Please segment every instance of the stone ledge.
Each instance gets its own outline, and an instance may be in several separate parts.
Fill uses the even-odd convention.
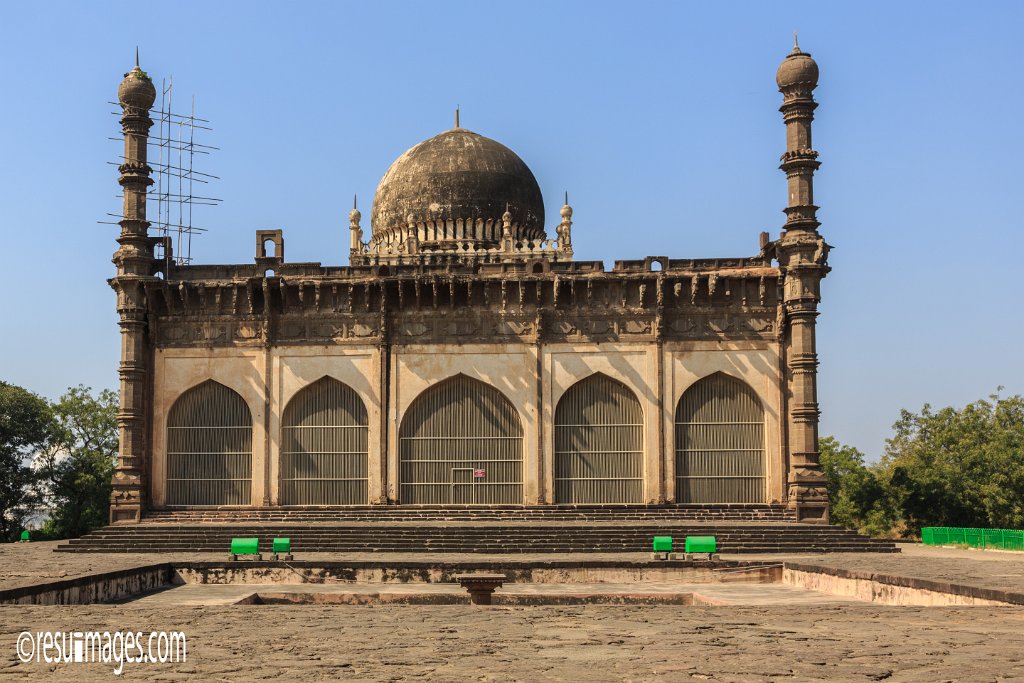
[[[959,596],[972,599],[1005,603],[1015,605],[1024,605],[1024,593],[999,590],[932,580],[833,567],[791,562],[786,561],[783,569],[836,577],[842,579],[871,582],[889,586]]]

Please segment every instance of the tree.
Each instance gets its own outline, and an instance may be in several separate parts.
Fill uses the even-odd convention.
[[[830,509],[830,520],[834,524],[878,535],[888,534],[892,526],[892,515],[886,503],[885,489],[875,468],[865,465],[863,453],[851,446],[844,445],[832,436],[819,439],[820,463],[827,479]]]
[[[11,541],[18,537],[26,519],[34,509],[38,501],[34,487],[35,475],[30,465],[30,454],[48,439],[54,422],[47,400],[20,387],[0,381],[0,541]]]
[[[37,453],[36,464],[51,515],[44,526],[44,535],[53,539],[79,536],[108,522],[111,480],[118,448],[117,415],[117,396],[113,391],[104,390],[94,397],[89,388],[80,385],[67,391],[53,407],[54,427],[48,443]]]
[[[959,410],[949,406],[935,411],[926,403],[918,415],[904,409],[894,427],[896,433],[887,443],[881,465],[885,472],[889,493],[909,532],[917,534],[922,526],[1024,528],[1024,397],[1017,395],[1004,399],[995,394],[988,400],[979,400]]]

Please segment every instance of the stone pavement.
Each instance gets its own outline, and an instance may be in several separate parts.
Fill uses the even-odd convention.
[[[65,607],[0,607],[0,680],[27,681],[288,681],[698,681],[767,683],[771,681],[1024,681],[1024,610],[1009,608],[909,608],[854,604],[832,605],[713,607],[685,606],[587,606],[485,607],[464,605],[306,606],[235,605],[196,607],[136,604]],[[14,643],[18,633],[24,630],[177,630],[187,634],[188,662],[127,665],[119,680],[105,664],[23,664],[16,660]]]

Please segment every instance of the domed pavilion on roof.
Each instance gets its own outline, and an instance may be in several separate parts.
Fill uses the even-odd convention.
[[[818,68],[796,45],[777,72],[787,144],[780,163],[788,182],[787,218],[777,239],[763,232],[747,257],[679,258],[660,255],[605,264],[573,258],[574,210],[565,202],[546,232],[543,193],[528,165],[508,147],[458,125],[412,147],[393,163],[379,183],[365,235],[358,208],[348,214],[348,266],[285,261],[283,230],[257,230],[255,260],[241,265],[178,264],[150,233],[146,213],[151,170],[145,157],[155,91],[150,78],[136,65],[120,86],[125,161],[119,168],[125,203],[113,278],[122,333],[120,441],[111,512],[114,523],[136,522],[159,511],[290,509],[342,510],[365,506],[516,507],[557,506],[690,507],[720,515],[777,515],[809,523],[828,521],[825,480],[818,462],[815,321],[829,248],[820,235],[812,188],[818,158],[810,143]]]
[[[548,240],[544,228],[544,201],[536,178],[520,157],[501,143],[461,127],[456,122],[456,127],[413,146],[393,163],[380,182],[373,201],[370,238],[364,245],[358,221],[352,224],[353,234],[350,256],[351,263],[402,264],[414,260],[446,258],[454,255],[480,262],[492,262],[510,257],[537,256],[547,260],[571,260],[570,221],[559,225],[559,240]]]

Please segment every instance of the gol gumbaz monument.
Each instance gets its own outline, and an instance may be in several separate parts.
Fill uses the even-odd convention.
[[[377,187],[367,231],[357,206],[348,215],[348,266],[287,261],[283,230],[258,230],[251,264],[199,264],[175,256],[171,238],[150,232],[151,132],[157,88],[138,62],[118,89],[124,147],[119,180],[125,198],[112,279],[121,331],[119,447],[108,526],[64,542],[7,544],[0,549],[0,642],[10,643],[0,673],[15,680],[87,680],[193,676],[206,680],[826,680],[1001,680],[1024,675],[1016,656],[1024,629],[1024,572],[1015,556],[897,544],[830,525],[826,479],[819,463],[816,322],[830,248],[819,228],[812,182],[819,163],[811,135],[819,70],[811,55],[795,44],[776,72],[787,142],[780,161],[789,192],[780,234],[762,233],[746,257],[700,258],[659,255],[605,264],[574,259],[574,239],[586,239],[566,195],[557,226],[544,226],[544,199],[528,164],[503,144],[456,125],[410,149],[393,163]]]

